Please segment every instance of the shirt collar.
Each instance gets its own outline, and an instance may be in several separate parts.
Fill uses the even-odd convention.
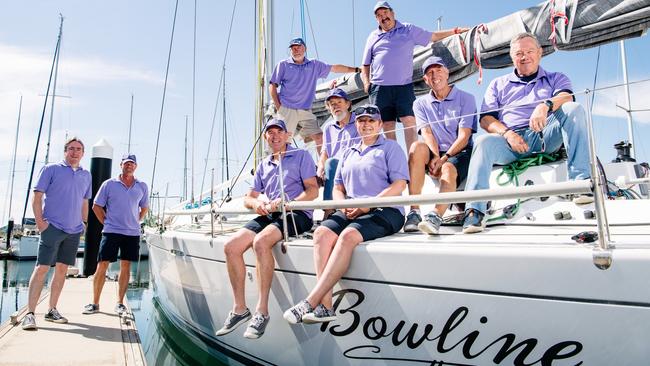
[[[508,73],[508,78],[507,78],[509,82],[520,83],[524,83],[517,74],[516,69],[512,69],[514,70],[509,74]],[[538,68],[537,75],[534,79],[528,82],[528,83],[535,82],[540,79],[543,78],[547,78],[547,75],[544,69],[540,66]]]
[[[373,145],[367,146],[370,147],[374,147],[382,145],[385,141],[385,136],[384,138],[383,134],[380,134],[378,138]],[[361,146],[363,142],[361,139],[360,141],[355,144],[356,145],[351,146],[351,148],[359,152],[361,152]]]
[[[308,64],[308,63],[312,61],[306,57],[305,56],[304,60],[302,64],[296,64],[292,57],[289,57],[286,61],[291,64],[293,64],[299,66],[303,66]]]
[[[299,150],[297,149],[290,144],[286,145],[285,157],[289,157],[293,155],[293,153]],[[269,154],[265,159],[266,159],[266,163],[269,165],[278,165],[273,159],[273,154]]]
[[[333,121],[333,125],[338,129],[348,129],[350,125],[354,125],[355,123],[355,116],[354,112],[350,112],[350,117],[345,127],[343,128],[340,126],[339,121],[335,120]]]
[[[394,31],[400,28],[405,26],[400,22],[397,20],[395,20],[395,26],[391,29],[387,31],[383,31],[379,25],[377,26],[378,34],[389,33]]]
[[[442,100],[437,99],[433,94],[433,90],[430,91],[427,95],[429,103],[433,103],[437,102],[439,103],[443,101],[449,100],[453,100],[455,99],[457,95],[457,91],[454,85],[451,85],[451,89],[448,95]]]
[[[59,164],[62,166],[68,167],[72,169],[72,167],[64,158]],[[83,170],[83,167],[80,165],[79,164],[76,170]]]

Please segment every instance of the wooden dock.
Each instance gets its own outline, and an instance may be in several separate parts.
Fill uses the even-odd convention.
[[[141,366],[146,364],[134,318],[130,308],[121,316],[114,313],[118,289],[118,283],[107,280],[104,287],[100,303],[100,312],[89,315],[82,314],[83,306],[92,301],[92,278],[68,278],[66,282],[57,307],[60,313],[70,321],[66,324],[59,324],[45,321],[43,317],[48,307],[49,294],[44,293],[40,300],[35,313],[38,329],[34,331],[22,330],[20,322],[27,311],[26,306],[0,326],[0,365],[118,365]]]

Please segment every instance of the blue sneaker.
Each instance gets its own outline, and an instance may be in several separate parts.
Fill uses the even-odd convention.
[[[425,215],[425,220],[418,224],[418,229],[423,232],[430,235],[438,235],[440,227],[442,223],[442,219],[436,212],[432,212]]]
[[[466,234],[478,233],[483,231],[486,225],[486,221],[484,218],[485,215],[481,212],[477,210],[473,209],[467,209],[464,216],[463,221],[463,233]]]
[[[418,230],[418,224],[422,221],[421,217],[416,210],[412,210],[407,214],[406,219],[406,221],[403,227],[403,231],[406,232],[417,232]]]

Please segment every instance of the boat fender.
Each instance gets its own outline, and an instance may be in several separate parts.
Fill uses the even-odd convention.
[[[594,242],[599,239],[598,238],[598,233],[594,231],[586,231],[579,233],[570,238],[578,243],[590,243]]]

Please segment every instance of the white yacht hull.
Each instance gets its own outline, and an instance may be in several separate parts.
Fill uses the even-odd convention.
[[[171,231],[162,234],[147,232],[154,289],[164,311],[184,330],[234,362],[285,365],[427,364],[432,365],[647,365],[650,355],[647,341],[650,337],[650,227],[638,217],[623,224],[616,217],[627,212],[650,212],[650,200],[607,202],[614,245],[613,264],[609,270],[598,270],[592,262],[593,245],[577,244],[569,238],[579,231],[595,230],[594,221],[576,220],[564,226],[543,223],[544,213],[539,213],[534,232],[524,222],[507,226],[493,226],[483,234],[461,235],[458,227],[443,227],[442,235],[435,237],[401,234],[359,245],[344,278],[334,290],[338,319],[327,325],[289,325],[282,317],[283,311],[304,298],[316,282],[313,267],[311,241],[303,239],[290,242],[284,255],[277,244],[274,250],[276,269],[270,299],[270,322],[263,337],[255,341],[242,338],[245,325],[224,337],[214,337],[232,306],[232,298],[223,251],[224,234],[211,239],[207,233]],[[248,273],[246,296],[248,307],[254,310],[257,299],[254,255],[249,251],[245,257]],[[556,202],[553,209],[573,207],[570,203]],[[574,218],[583,210],[574,208]]]

